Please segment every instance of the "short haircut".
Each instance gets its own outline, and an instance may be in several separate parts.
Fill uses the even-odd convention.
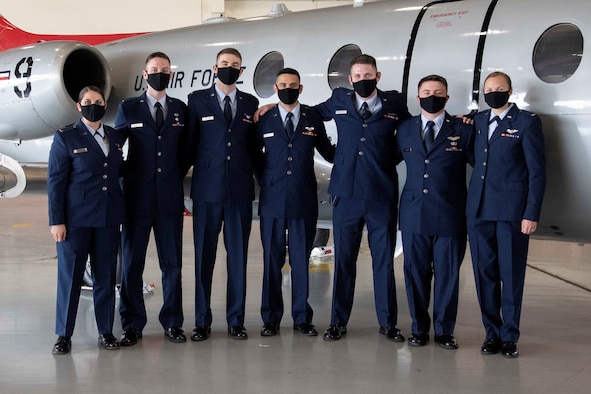
[[[351,69],[354,65],[359,64],[368,64],[372,66],[373,66],[373,68],[377,70],[377,64],[376,59],[372,56],[366,54],[362,54],[355,57],[351,60],[350,65]]]
[[[432,81],[434,82],[438,82],[442,83],[445,87],[446,91],[448,90],[448,85],[447,81],[444,77],[434,74],[423,77],[419,82],[417,88],[420,89],[421,85],[426,82]]]
[[[284,68],[280,70],[277,73],[276,77],[278,77],[283,74],[288,74],[297,76],[298,80],[301,81],[300,75],[298,71],[292,68]]]
[[[505,73],[500,71],[496,71],[491,73],[485,78],[484,84],[489,78],[500,77],[504,77],[507,82],[509,86],[509,89],[512,89],[512,82],[510,76]]]
[[[225,48],[218,52],[217,56],[216,57],[216,63],[217,61],[221,55],[226,54],[230,54],[236,56],[240,59],[240,62],[242,62],[242,58],[241,54],[237,49],[233,48]]]
[[[101,95],[101,96],[105,101],[104,93],[102,89],[96,86],[92,85],[88,86],[87,86],[82,89],[81,90],[78,96],[78,100],[77,103],[81,103],[82,100],[84,96],[87,92],[92,91],[97,93]]]
[[[169,64],[170,63],[171,63],[170,59],[165,53],[161,52],[153,52],[147,56],[145,63],[145,67],[149,61],[155,58],[162,58],[167,60]]]

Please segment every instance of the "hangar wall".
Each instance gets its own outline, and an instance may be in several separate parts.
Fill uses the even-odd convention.
[[[284,3],[291,11],[297,11],[341,5],[353,4],[355,0],[180,0],[168,0],[164,2],[157,0],[102,0],[97,3],[75,0],[22,0],[1,2],[0,13],[15,25],[24,30],[40,34],[99,34],[156,31],[198,24],[207,19],[222,16],[237,18],[243,18],[264,15],[270,10],[273,4]],[[368,2],[376,0],[364,0]]]

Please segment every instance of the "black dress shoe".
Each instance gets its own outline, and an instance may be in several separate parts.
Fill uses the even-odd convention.
[[[58,336],[58,338],[53,347],[52,352],[52,353],[57,355],[62,354],[66,354],[70,352],[71,348],[71,341],[70,337],[60,336]]]
[[[133,329],[129,329],[124,331],[121,337],[120,341],[120,345],[125,347],[130,346],[137,344],[138,340],[142,338],[142,332],[138,330]]]
[[[278,323],[265,323],[262,328],[261,333],[260,331],[261,336],[276,336],[280,328]]]
[[[499,350],[501,348],[501,344],[498,340],[489,338],[487,338],[482,345],[481,350],[481,354],[487,355],[496,354]]]
[[[407,342],[409,346],[421,347],[426,345],[429,340],[429,334],[420,334],[412,333],[409,337]]]
[[[386,336],[388,340],[395,342],[404,342],[405,340],[404,336],[402,334],[401,330],[393,326],[386,327],[384,326],[380,326],[379,331],[379,333]]]
[[[98,338],[98,343],[103,349],[110,350],[116,350],[120,348],[120,344],[118,340],[111,334],[100,334]]]
[[[458,349],[458,345],[453,335],[439,335],[441,336],[436,336],[435,339],[438,343],[441,348],[453,350]]]
[[[326,330],[323,336],[323,339],[327,341],[336,341],[341,339],[347,332],[347,330],[345,326],[335,325],[330,325]]]
[[[202,341],[207,340],[211,331],[210,327],[207,327],[197,326],[193,331],[191,338],[192,341]]]
[[[502,349],[502,353],[505,358],[517,358],[519,355],[519,353],[515,342],[503,342]]]
[[[315,326],[309,323],[305,323],[301,324],[294,324],[294,330],[298,331],[303,334],[307,336],[317,336],[318,334],[317,329],[316,331]]]
[[[166,337],[168,337],[169,340],[174,343],[181,343],[186,342],[186,337],[181,327],[171,327],[166,329],[164,333]]]
[[[245,327],[241,326],[232,326],[228,328],[228,332],[230,336],[234,339],[239,340],[244,340],[248,338],[248,335],[246,330]]]

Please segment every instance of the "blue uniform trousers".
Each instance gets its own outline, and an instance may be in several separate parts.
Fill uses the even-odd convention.
[[[524,285],[529,236],[521,233],[521,221],[489,221],[480,219],[468,218],[468,233],[475,278],[476,288],[487,338],[508,342],[517,342],[520,334],[519,326]]]
[[[379,326],[395,326],[397,322],[397,305],[393,261],[396,238],[397,205],[392,201],[376,201],[339,198],[333,209],[333,219],[335,250],[335,260],[331,324],[346,326],[348,322],[352,309],[356,275],[356,263],[364,226],[367,225],[369,246],[371,251],[373,275],[375,304]]]
[[[150,233],[153,227],[159,263],[162,274],[163,305],[159,314],[159,320],[163,328],[182,326],[184,320],[182,308],[182,237],[183,215],[163,215],[152,217],[140,217],[128,218],[127,224],[123,226],[122,239],[122,272],[120,302],[120,311],[123,330],[133,329],[142,331],[147,322],[147,318],[143,295],[143,276],[147,248],[149,241]]]
[[[404,252],[404,268],[406,289],[410,313],[412,320],[412,334],[429,334],[431,322],[428,309],[430,301],[432,281],[433,276],[433,323],[435,335],[453,335],[457,315],[459,284],[459,272],[466,248],[466,236],[431,236],[408,232],[403,232],[402,237]]]
[[[194,201],[193,212],[193,222],[195,257],[195,274],[196,278],[195,291],[195,326],[210,327],[212,322],[211,303],[211,289],[219,234],[223,226],[223,234],[227,255],[227,287],[226,316],[228,326],[242,326],[244,322],[246,289],[246,274],[248,247],[252,218],[252,203],[231,204]]]
[[[289,255],[289,263],[291,268],[292,306],[292,317],[295,324],[312,323],[313,311],[308,302],[309,290],[309,277],[308,272],[310,255],[313,245],[316,228],[316,219],[260,217],[260,222],[264,259],[264,267],[261,314],[264,323],[280,323],[284,312],[284,307],[282,293],[282,268],[285,264],[286,250],[286,229]]]
[[[89,254],[92,272],[93,286],[93,297],[96,321],[99,334],[111,334],[114,320],[115,296],[117,257],[120,240],[120,225],[96,228],[67,226],[66,241],[56,243],[58,258],[58,273],[55,335],[70,337],[73,333],[86,264]]]

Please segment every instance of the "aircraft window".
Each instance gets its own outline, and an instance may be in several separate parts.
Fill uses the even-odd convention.
[[[564,82],[573,75],[579,66],[582,59],[583,51],[583,37],[579,28],[573,24],[567,23],[553,25],[543,33],[538,40],[534,48],[533,55],[533,67],[538,77],[543,81],[549,83],[557,83]]]
[[[329,63],[328,74],[328,83],[331,89],[334,89],[338,87],[345,87],[350,88],[349,78],[350,70],[350,62],[353,58],[362,54],[361,48],[354,44],[350,44],[340,48],[335,54]]]
[[[267,54],[260,60],[256,67],[254,74],[254,88],[256,92],[261,98],[270,98],[274,93],[273,85],[275,84],[277,72],[283,68],[284,68],[284,59],[281,53],[273,51]]]

